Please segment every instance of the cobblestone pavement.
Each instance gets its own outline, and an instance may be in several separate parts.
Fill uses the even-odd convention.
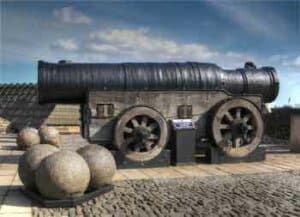
[[[159,179],[149,180],[134,180],[117,182],[114,191],[101,196],[74,208],[66,208],[52,209],[33,207],[33,216],[114,216],[118,217],[125,216],[160,216],[164,217],[169,216],[231,216],[274,216],[287,217],[300,216],[300,171],[293,171],[289,172],[281,172],[264,174],[248,175],[219,176],[199,178]]]

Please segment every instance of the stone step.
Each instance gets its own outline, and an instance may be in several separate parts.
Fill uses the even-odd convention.
[[[17,136],[17,134],[0,134],[0,139],[3,138],[14,138],[14,140]]]

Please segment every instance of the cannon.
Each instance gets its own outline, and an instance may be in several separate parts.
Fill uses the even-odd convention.
[[[40,103],[75,103],[81,105],[81,134],[92,143],[98,143],[104,145],[111,150],[115,150],[123,154],[125,158],[135,162],[145,162],[153,160],[166,148],[172,149],[170,121],[178,119],[183,119],[191,120],[195,128],[195,146],[205,149],[215,147],[229,156],[238,158],[247,156],[257,148],[263,136],[264,127],[262,113],[265,103],[272,102],[277,96],[279,89],[279,82],[276,71],[273,67],[265,67],[257,68],[252,62],[247,62],[244,67],[230,70],[223,69],[215,64],[207,63],[188,62],[180,63],[176,62],[164,63],[74,63],[66,61],[51,63],[38,61],[38,94]]]

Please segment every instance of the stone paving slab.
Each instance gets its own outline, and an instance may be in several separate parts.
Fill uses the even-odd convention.
[[[201,168],[201,169],[206,171],[208,174],[215,175],[227,176],[232,175],[228,172],[222,171],[221,169],[216,167],[213,165],[202,165],[198,164],[197,167]]]
[[[10,190],[6,196],[1,207],[0,214],[31,214],[32,210],[31,206],[31,202],[23,193],[18,190]]]
[[[141,169],[141,171],[149,178],[147,179],[152,179],[158,177],[158,176],[162,178],[174,177],[174,178],[178,177],[182,177],[185,176],[181,173],[177,171],[173,168],[172,167],[168,167],[166,168],[153,168]]]
[[[0,217],[32,217],[32,213],[3,213],[1,214],[0,212]]]
[[[0,176],[0,184],[1,186],[6,185],[10,185],[12,182],[16,173],[16,170],[14,174],[15,175],[4,175]]]

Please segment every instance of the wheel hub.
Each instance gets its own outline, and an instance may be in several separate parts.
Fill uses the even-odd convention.
[[[231,124],[231,128],[233,135],[238,136],[242,136],[248,133],[248,128],[247,124],[242,121],[238,121],[236,122],[235,122]]]
[[[143,143],[147,141],[151,134],[151,133],[147,128],[143,127],[138,127],[134,129],[133,135],[136,141],[136,142],[141,143]]]

